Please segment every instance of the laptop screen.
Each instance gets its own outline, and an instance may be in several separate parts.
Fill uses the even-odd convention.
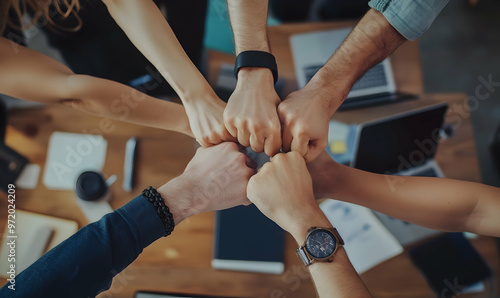
[[[430,159],[434,158],[439,140],[440,129],[442,127],[447,106],[446,104],[440,104],[435,106],[413,111],[363,125],[358,136],[358,145],[353,166],[356,168],[375,173],[386,174],[392,174],[407,170],[421,165]]]

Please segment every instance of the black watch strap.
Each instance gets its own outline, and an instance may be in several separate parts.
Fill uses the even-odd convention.
[[[274,56],[270,53],[262,51],[243,51],[237,56],[235,64],[234,73],[236,78],[238,77],[238,73],[241,67],[260,67],[269,68],[273,75],[275,85],[278,79],[278,71],[276,61]]]

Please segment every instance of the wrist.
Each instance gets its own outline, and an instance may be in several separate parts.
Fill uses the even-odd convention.
[[[207,82],[203,81],[195,84],[193,82],[192,86],[196,86],[197,87],[187,89],[177,93],[181,99],[182,103],[186,106],[198,104],[198,103],[212,100],[215,101],[219,99],[213,90]]]
[[[340,191],[344,184],[341,182],[344,176],[343,167],[339,164],[334,161],[328,156],[328,159],[321,159],[319,158],[310,165],[308,165],[312,177],[313,182],[313,186],[315,197],[316,199],[331,198],[337,198],[337,192]]]
[[[350,91],[352,84],[346,76],[340,76],[329,71],[325,65],[324,67],[319,70],[302,90],[315,94],[311,98],[318,101],[323,105],[330,115],[334,113],[346,98]]]
[[[303,245],[302,244],[306,238],[308,229],[314,226],[323,227],[331,227],[331,224],[322,211],[315,203],[310,206],[301,208],[300,213],[289,220],[292,224],[286,229],[294,238],[299,245]]]
[[[248,83],[252,83],[265,84],[274,87],[274,78],[271,69],[264,67],[241,67],[238,72],[238,82]]]
[[[173,179],[157,189],[158,192],[164,200],[165,204],[170,210],[173,216],[175,224],[177,225],[185,219],[198,213],[199,212],[190,191],[194,187],[187,181],[180,176]]]

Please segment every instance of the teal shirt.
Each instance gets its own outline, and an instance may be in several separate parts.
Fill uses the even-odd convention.
[[[382,13],[391,25],[402,35],[407,39],[413,41],[429,29],[434,20],[450,0],[372,0],[368,3],[370,7]]]

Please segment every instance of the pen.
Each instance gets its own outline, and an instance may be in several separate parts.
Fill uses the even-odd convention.
[[[127,192],[131,192],[133,184],[134,161],[135,157],[135,153],[137,142],[137,140],[134,136],[127,141],[126,146],[125,156],[124,169],[124,176],[122,188]]]

